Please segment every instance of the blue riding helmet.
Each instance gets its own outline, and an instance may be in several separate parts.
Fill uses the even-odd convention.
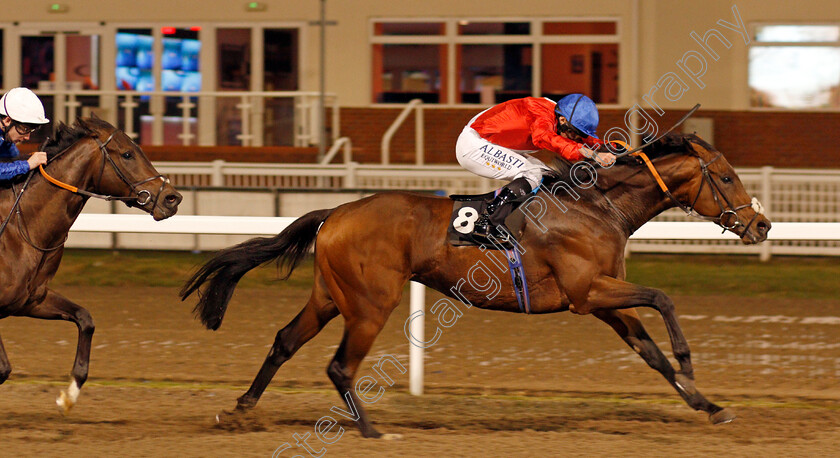
[[[587,135],[596,138],[596,132],[599,121],[599,117],[597,108],[594,102],[588,96],[581,94],[571,94],[564,97],[557,102],[555,109],[555,113],[559,116],[563,116],[573,126]]]

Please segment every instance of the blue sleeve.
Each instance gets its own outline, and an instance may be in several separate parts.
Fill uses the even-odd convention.
[[[19,156],[19,151],[14,143],[3,140],[0,143],[0,157],[13,158]]]
[[[27,161],[20,161],[8,162],[0,163],[0,180],[7,180],[19,175],[29,172],[29,165]]]

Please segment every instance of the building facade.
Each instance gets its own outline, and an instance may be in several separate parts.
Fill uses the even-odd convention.
[[[794,7],[782,0],[705,1],[633,0],[547,1],[412,1],[198,2],[70,0],[5,9],[0,22],[0,86],[6,89],[23,85],[39,91],[55,121],[96,113],[128,130],[144,145],[178,145],[311,146],[323,141],[318,134],[322,122],[331,129],[326,144],[343,135],[353,140],[355,161],[378,162],[382,136],[407,102],[422,99],[427,163],[454,163],[454,142],[464,123],[485,107],[517,96],[557,97],[570,92],[586,92],[598,103],[603,116],[599,133],[636,140],[666,129],[698,102],[703,106],[687,126],[711,141],[738,166],[840,167],[840,3],[824,0],[806,0]],[[414,162],[414,123],[408,122],[394,136],[392,162]],[[314,162],[310,149],[305,155],[291,153],[277,161]],[[325,103],[327,118],[320,118],[320,103]],[[326,10],[326,25],[321,26],[321,6]]]

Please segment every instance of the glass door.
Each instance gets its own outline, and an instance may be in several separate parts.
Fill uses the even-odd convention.
[[[17,39],[19,43],[19,81],[3,81],[11,85],[20,85],[36,91],[44,104],[47,115],[54,124],[60,121],[71,122],[78,116],[90,113],[85,107],[99,107],[99,97],[94,95],[85,95],[83,91],[100,89],[100,45],[101,35],[100,31],[75,28],[71,30],[47,26],[37,28],[22,26]],[[41,141],[50,134],[50,129],[41,129],[33,136],[32,141]]]
[[[56,39],[54,34],[31,32],[33,33],[20,36],[20,81],[17,85],[29,88],[39,92],[39,96],[44,106],[46,114],[53,124],[57,124],[55,98],[51,93],[42,91],[54,91],[55,65],[55,45]],[[31,135],[30,142],[37,143],[43,142],[51,133],[51,128],[41,128]]]

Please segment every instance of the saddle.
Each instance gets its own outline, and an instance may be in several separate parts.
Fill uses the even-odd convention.
[[[516,240],[520,237],[524,227],[525,217],[523,212],[514,210],[505,220],[505,227],[509,230],[510,240],[491,240],[491,243],[479,243],[471,236],[475,223],[484,212],[488,203],[493,200],[497,191],[492,191],[488,193],[475,195],[449,195],[450,199],[454,202],[447,231],[449,243],[455,246],[474,246],[483,245],[486,249],[503,250],[508,250],[514,247]],[[511,202],[517,207],[530,198],[530,193]]]
[[[495,197],[496,191],[478,195],[451,195],[450,199],[454,201],[449,225],[447,231],[449,243],[455,246],[481,246],[483,250],[496,250],[501,251],[508,263],[508,271],[511,277],[514,291],[521,313],[531,313],[530,300],[522,257],[523,250],[518,244],[517,240],[523,232],[525,221],[525,212],[515,210],[506,218],[505,225],[509,232],[507,240],[499,240],[491,237],[489,243],[485,242],[480,243],[471,237],[474,224],[484,211],[487,204]],[[517,208],[534,194],[530,193],[511,201]]]

